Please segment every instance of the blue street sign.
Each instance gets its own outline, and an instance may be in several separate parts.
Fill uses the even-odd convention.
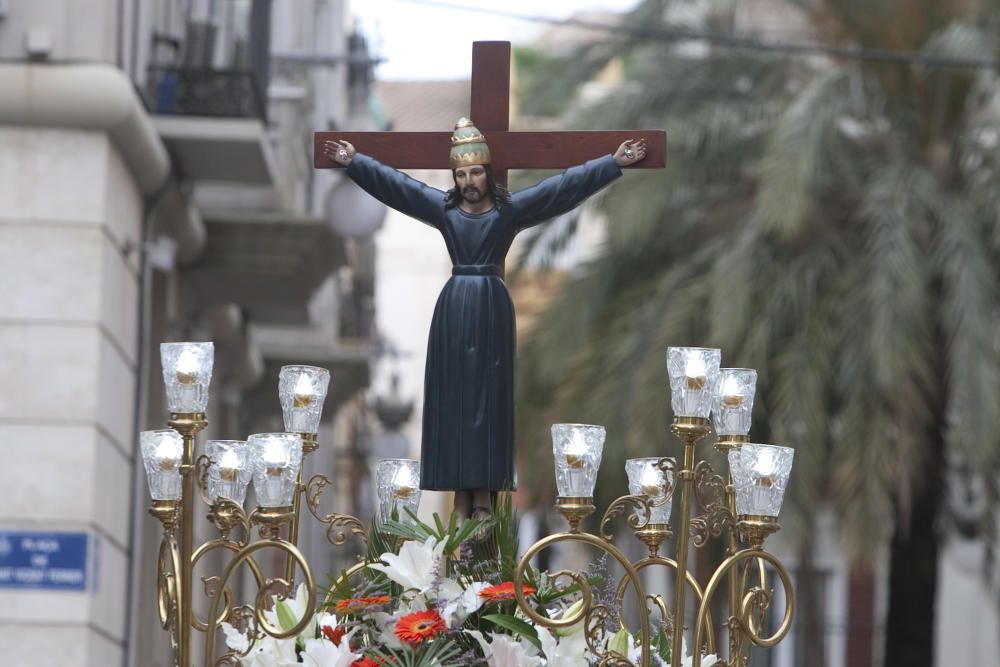
[[[39,589],[77,591],[84,591],[87,585],[88,551],[88,534],[81,532],[16,532],[0,531],[0,588]]]

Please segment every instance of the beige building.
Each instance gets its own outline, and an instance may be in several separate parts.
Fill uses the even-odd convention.
[[[316,173],[311,166],[311,133],[318,128],[361,126],[371,68],[363,40],[349,35],[343,0],[235,0],[219,3],[202,0],[10,0],[0,3],[0,397],[0,448],[7,458],[0,470],[0,634],[4,666],[168,665],[168,639],[156,619],[154,582],[160,526],[146,514],[148,493],[137,450],[137,431],[163,427],[166,416],[157,347],[162,340],[214,340],[216,353],[206,438],[240,438],[262,430],[282,430],[276,391],[278,367],[302,362],[329,368],[333,377],[319,450],[308,464],[336,479],[326,504],[351,511],[350,486],[335,483],[355,473],[342,464],[363,435],[360,394],[368,383],[374,309],[373,212],[368,228],[355,228],[351,202],[330,194],[342,174]],[[321,531],[305,530],[302,541],[320,575],[335,566]]]

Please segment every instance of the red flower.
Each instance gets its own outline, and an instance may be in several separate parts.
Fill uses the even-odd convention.
[[[396,623],[395,634],[401,641],[411,644],[417,644],[446,631],[447,627],[444,621],[436,610],[414,612],[403,617]]]
[[[345,614],[349,614],[356,613],[370,606],[383,605],[390,602],[391,597],[386,594],[381,596],[353,598],[336,601],[335,609],[338,613]]]
[[[339,625],[335,628],[328,625],[323,625],[320,630],[324,636],[335,645],[339,647],[341,640],[346,633],[346,630],[343,626]]]
[[[515,599],[514,583],[511,580],[498,585],[490,586],[480,591],[479,596],[491,602],[497,602],[511,600]],[[528,584],[522,584],[523,595],[528,596],[534,593],[536,589]]]

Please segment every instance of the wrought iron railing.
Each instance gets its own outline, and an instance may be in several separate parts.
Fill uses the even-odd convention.
[[[199,67],[186,67],[150,65],[146,94],[149,106],[155,114],[244,118],[257,118],[266,122],[267,116],[266,102],[258,81],[253,71],[246,69],[219,70]]]

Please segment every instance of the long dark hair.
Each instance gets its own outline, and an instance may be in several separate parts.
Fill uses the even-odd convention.
[[[485,163],[484,167],[487,177],[487,191],[491,193],[498,210],[511,204],[511,195],[508,189],[502,184],[497,182],[494,176],[491,165]],[[446,192],[445,209],[455,208],[461,201],[461,194],[457,185]],[[452,170],[454,181],[455,170]]]

